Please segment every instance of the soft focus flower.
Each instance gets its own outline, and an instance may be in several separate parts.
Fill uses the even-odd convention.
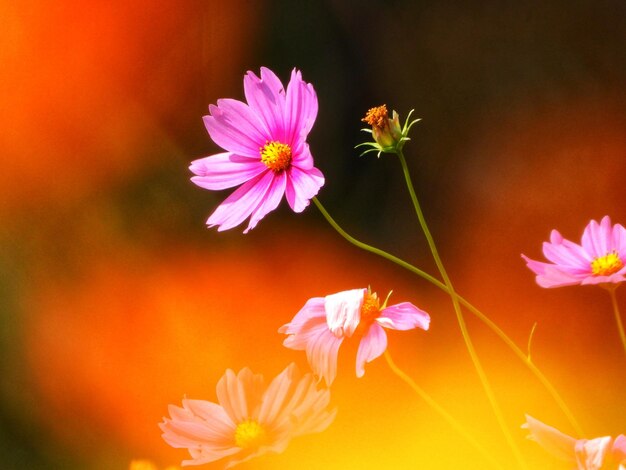
[[[363,131],[371,133],[375,142],[367,142],[357,145],[357,147],[365,146],[372,147],[361,154],[362,155],[372,152],[378,152],[378,158],[383,153],[396,153],[401,150],[407,140],[411,140],[408,136],[410,128],[421,119],[410,121],[413,110],[410,111],[403,127],[400,126],[398,113],[394,110],[390,119],[387,108],[385,104],[369,109],[362,121],[368,123],[372,129],[362,129]]]
[[[309,204],[310,199],[317,194],[324,181],[322,173],[313,166],[313,160],[306,139],[314,123],[318,109],[317,97],[312,85],[303,81],[300,72],[294,68],[286,92],[277,76],[268,68],[261,68],[260,78],[250,71],[244,78],[244,88],[247,104],[233,99],[221,99],[209,107],[210,114],[204,117],[204,123],[210,137],[227,152],[195,160],[189,168],[196,175],[190,179],[200,187],[211,190],[219,190],[241,185],[213,213],[206,222],[209,227],[218,226],[219,231],[235,227],[250,217],[246,232],[254,227],[268,213],[277,207],[284,194],[291,208],[296,212],[302,212]]]
[[[160,425],[163,432],[162,437],[170,445],[177,448],[187,448],[193,459],[183,461],[181,465],[199,465],[227,458],[227,468],[268,452],[283,452],[293,437],[325,430],[335,417],[336,410],[327,411],[331,393],[326,389],[318,390],[312,374],[301,375],[295,364],[290,364],[267,386],[262,375],[254,374],[246,367],[237,374],[228,369],[216,386],[218,404],[202,400],[182,399],[183,407],[169,405],[170,418],[165,418]]]
[[[344,339],[353,337],[359,340],[359,344],[356,361],[356,375],[361,378],[364,374],[364,365],[382,355],[387,346],[387,337],[383,328],[399,330],[408,330],[418,327],[428,331],[430,320],[429,315],[410,303],[406,302],[386,307],[387,299],[381,308],[377,294],[365,288],[345,291],[323,297],[310,298],[289,324],[282,326],[278,331],[288,335],[283,344],[288,348],[306,351],[308,361],[314,373],[330,386],[336,375],[338,349]]]
[[[129,470],[158,470],[158,468],[151,460],[141,460],[132,460],[129,467]],[[169,466],[164,469],[167,470],[178,470],[178,467],[173,466]]]
[[[561,432],[556,429],[541,422],[526,414],[526,422],[522,427],[529,430],[528,438],[535,441],[551,454],[562,460],[569,461],[576,464],[578,470],[626,470],[626,436],[622,435],[614,438],[608,436],[591,439],[576,439]]]
[[[595,220],[591,220],[584,231],[580,245],[564,239],[557,230],[553,230],[550,237],[550,242],[543,242],[543,254],[551,263],[538,262],[522,255],[528,266],[536,275],[536,281],[540,286],[548,288],[579,284],[616,284],[626,280],[626,229],[620,224],[612,225],[609,216],[604,216],[599,225]]]

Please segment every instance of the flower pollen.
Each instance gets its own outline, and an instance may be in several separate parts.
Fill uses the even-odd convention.
[[[624,264],[615,251],[614,251],[604,256],[594,259],[591,263],[591,268],[593,276],[608,276],[613,274],[617,272],[624,267]]]
[[[368,290],[364,295],[363,303],[361,307],[359,324],[354,332],[357,336],[365,334],[370,326],[380,315],[380,299],[378,298],[376,293],[371,294]]]
[[[236,446],[243,449],[256,448],[265,443],[267,439],[267,434],[265,430],[256,420],[245,420],[237,425],[234,437]]]
[[[369,109],[366,114],[362,121],[365,122],[373,127],[384,128],[387,124],[388,116],[388,112],[387,108],[384,103],[383,105]]]
[[[290,146],[276,141],[272,141],[267,143],[260,149],[261,157],[261,161],[270,169],[277,173],[279,173],[289,168],[291,164],[292,156],[292,151]]]

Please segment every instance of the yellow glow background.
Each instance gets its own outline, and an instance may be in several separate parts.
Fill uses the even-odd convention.
[[[592,286],[541,290],[519,256],[541,259],[541,245],[553,227],[577,242],[587,221],[609,214],[615,223],[626,223],[626,109],[623,5],[617,2],[503,8],[490,1],[477,10],[434,2],[372,2],[360,6],[339,2],[163,2],[26,2],[0,3],[1,152],[0,191],[0,349],[3,374],[0,401],[0,457],[8,468],[125,469],[132,458],[151,458],[163,468],[188,456],[164,444],[156,423],[185,396],[215,401],[215,384],[226,368],[249,367],[270,379],[293,360],[306,370],[305,355],[282,348],[278,327],[290,320],[308,298],[369,285],[382,296],[393,289],[392,302],[410,301],[432,314],[431,331],[390,332],[389,349],[397,364],[459,420],[507,469],[515,466],[466,352],[448,297],[424,281],[343,241],[312,207],[299,216],[282,206],[245,237],[239,228],[219,234],[202,223],[227,193],[207,193],[188,182],[188,162],[218,150],[205,133],[200,116],[220,97],[243,99],[242,78],[244,71],[270,65],[285,81],[291,67],[298,66],[317,89],[321,110],[310,140],[316,164],[328,178],[319,198],[348,231],[435,274],[435,269],[412,211],[397,162],[390,156],[357,158],[359,120],[366,109],[383,101],[404,115],[412,107],[425,120],[416,126],[406,152],[419,196],[456,289],[504,329],[523,350],[536,321],[531,357],[558,389],[590,437],[626,433],[626,365],[606,292]],[[264,456],[239,467],[253,469],[484,469],[484,461],[390,371],[382,358],[368,365],[363,379],[354,377],[355,346],[343,345],[332,398],[340,413],[327,432],[295,439],[284,454]],[[555,403],[528,370],[483,324],[467,313],[467,325],[513,434],[531,469],[565,468],[523,437],[524,412],[573,435]],[[624,287],[617,294],[626,312]]]

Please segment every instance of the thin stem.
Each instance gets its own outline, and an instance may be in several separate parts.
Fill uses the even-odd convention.
[[[615,292],[617,288],[613,287],[608,289],[611,297],[613,308],[618,330],[625,352],[626,352],[626,335],[622,321]]]
[[[407,164],[402,151],[398,149],[397,154],[401,164],[407,186],[421,227],[426,237],[429,246],[438,269],[451,295],[453,306],[464,341],[469,354],[495,416],[520,468],[526,468],[526,464],[518,447],[509,430],[499,405],[475,349],[467,328],[460,305],[453,286],[437,250],[436,245],[426,222],[414,190]]]
[[[530,370],[546,389],[553,398],[579,436],[583,438],[585,434],[569,408],[559,394],[556,389],[535,364],[529,361],[526,355],[504,332],[501,328],[467,300],[456,292],[452,293],[444,283],[417,267],[401,259],[382,250],[357,240],[342,229],[330,215],[318,199],[314,196],[313,201],[327,221],[342,237],[352,244],[364,250],[382,257],[394,263],[423,278],[449,295],[454,295],[459,301],[466,308],[496,334]]]
[[[452,427],[472,445],[491,465],[494,468],[499,469],[503,467],[484,449],[462,425],[444,409],[413,380],[395,364],[391,357],[390,353],[386,349],[384,356],[391,370],[423,399],[429,406],[446,420],[448,424]]]

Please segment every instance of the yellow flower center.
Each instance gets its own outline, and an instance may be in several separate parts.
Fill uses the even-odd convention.
[[[292,151],[290,146],[276,141],[268,142],[260,149],[261,157],[261,161],[270,169],[277,173],[282,171],[288,169],[291,163],[292,155]]]
[[[380,301],[378,298],[376,293],[370,293],[369,291],[365,293],[363,302],[360,313],[360,321],[355,331],[355,334],[362,335],[366,333],[369,327],[374,321],[374,320],[380,316]]]
[[[267,434],[266,432],[257,421],[251,420],[246,420],[237,425],[234,437],[236,446],[245,449],[258,447],[266,442]]]
[[[616,252],[612,252],[604,256],[597,258],[592,261],[591,266],[592,274],[596,276],[608,276],[615,273],[624,267],[623,263],[619,257]]]
[[[383,128],[387,125],[388,121],[388,111],[385,104],[369,109],[366,114],[362,121],[365,122],[373,127]]]

